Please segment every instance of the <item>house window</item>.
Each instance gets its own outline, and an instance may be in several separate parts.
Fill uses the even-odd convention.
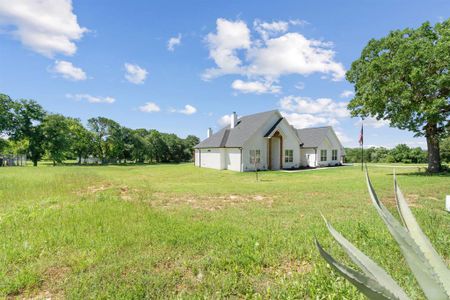
[[[332,150],[332,159],[333,161],[337,160],[338,152],[336,149],[334,150]]]
[[[327,159],[327,150],[321,150],[320,153],[320,161],[326,161]]]
[[[285,163],[288,163],[293,162],[293,150],[288,149],[286,150],[285,151]]]
[[[259,164],[260,162],[260,150],[250,150],[250,164]]]

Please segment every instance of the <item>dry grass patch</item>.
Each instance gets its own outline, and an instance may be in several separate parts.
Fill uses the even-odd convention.
[[[194,195],[188,194],[184,196],[180,196],[179,194],[157,193],[153,193],[151,201],[149,202],[152,207],[155,207],[169,209],[184,206],[190,206],[191,208],[210,211],[216,211],[232,207],[244,205],[250,203],[259,203],[267,207],[272,207],[274,200],[274,196],[252,195],[241,195],[237,194],[223,195]]]
[[[83,196],[92,195],[109,189],[112,187],[112,183],[108,182],[103,182],[105,183],[100,183],[95,185],[89,186],[82,189],[76,191],[75,193],[79,196]]]
[[[405,199],[410,207],[419,208],[423,208],[423,205],[419,203],[419,195],[415,194],[407,194],[406,196],[405,194]],[[380,199],[382,203],[386,206],[391,208],[395,208],[396,206],[396,202],[395,197],[391,196],[387,197],[383,197]]]
[[[65,280],[69,275],[71,271],[69,267],[65,267],[53,266],[55,267],[50,267],[44,271],[42,278],[42,282],[38,288],[29,292],[25,291],[16,295],[12,295],[7,297],[7,299],[43,300],[44,299],[48,300],[50,299],[54,300],[65,299],[63,291],[61,287]]]
[[[283,260],[277,265],[264,268],[263,272],[267,274],[272,277],[289,277],[297,274],[306,274],[312,271],[313,265],[309,262],[305,260],[296,259],[292,258],[288,258]]]

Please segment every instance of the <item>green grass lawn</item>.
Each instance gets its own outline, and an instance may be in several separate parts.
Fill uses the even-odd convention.
[[[296,173],[260,172],[260,182],[255,182],[255,173],[239,173],[195,168],[189,164],[179,165],[81,167],[30,167],[0,168],[0,297],[107,298],[229,298],[277,298],[358,299],[362,297],[350,284],[334,273],[320,257],[313,243],[315,235],[336,258],[350,263],[328,233],[320,216],[321,211],[342,234],[387,270],[413,298],[424,298],[399,251],[370,202],[363,175],[359,167],[344,167]],[[450,194],[450,177],[417,175],[417,169],[398,168],[398,180],[419,222],[437,250],[450,263],[450,214],[443,210],[445,194]],[[369,167],[375,188],[384,203],[395,211],[391,168]]]

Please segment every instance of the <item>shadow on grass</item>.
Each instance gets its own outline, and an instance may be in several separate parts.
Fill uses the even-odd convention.
[[[193,164],[193,162],[181,162],[179,163],[173,162],[155,163],[157,162],[151,163],[136,163],[130,162],[132,163],[116,163],[94,164],[88,164],[66,163],[58,164],[54,167],[61,167],[59,166],[70,167],[101,167],[116,166],[120,167],[139,166],[155,166],[172,165]],[[53,167],[51,166],[53,165],[46,164],[41,165]]]
[[[449,170],[445,170],[441,172],[437,173],[431,173],[427,171],[420,170],[416,172],[400,173],[395,174],[398,176],[414,176],[433,177],[450,177],[450,172]],[[386,175],[393,176],[393,173],[390,173]]]

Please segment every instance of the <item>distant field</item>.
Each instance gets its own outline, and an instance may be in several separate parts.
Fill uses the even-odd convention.
[[[362,173],[358,166],[295,173],[273,172],[259,172],[260,182],[255,182],[255,173],[239,173],[195,168],[189,164],[178,165],[81,167],[30,167],[0,168],[0,297],[105,298],[154,298],[158,297],[215,298],[227,297],[248,298],[274,298],[363,299],[354,288],[334,273],[319,256],[313,244],[315,235],[335,257],[348,261],[326,230],[320,215],[320,211],[351,241],[389,271],[413,299],[423,298],[396,245],[371,205]],[[450,214],[443,211],[445,194],[450,194],[450,176],[426,176],[414,168],[397,168],[399,184],[407,197],[419,222],[440,254],[450,263]],[[369,170],[376,190],[384,203],[394,211],[392,167],[370,166]]]

